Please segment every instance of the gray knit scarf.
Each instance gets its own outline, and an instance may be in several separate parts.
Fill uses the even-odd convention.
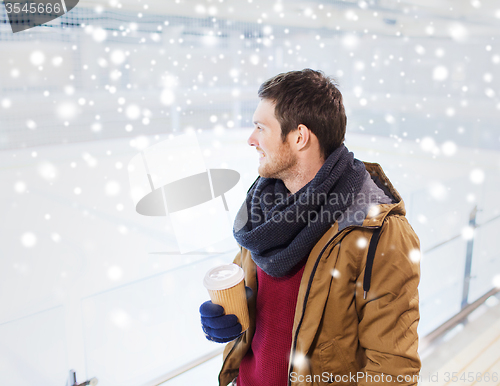
[[[265,272],[274,277],[284,277],[303,259],[308,256],[313,247],[336,220],[353,202],[361,188],[366,171],[364,164],[353,156],[344,145],[340,145],[327,159],[313,179],[293,195],[290,195],[282,180],[260,177],[250,189],[245,200],[236,217],[233,230],[234,237],[239,244],[250,251],[254,262]]]

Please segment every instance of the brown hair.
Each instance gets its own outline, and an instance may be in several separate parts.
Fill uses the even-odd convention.
[[[323,72],[305,69],[301,71],[293,71],[279,74],[263,83],[257,92],[260,98],[271,100],[275,103],[275,115],[281,126],[281,135],[284,142],[290,132],[296,130],[299,124],[305,125],[317,136],[322,156],[326,159],[331,153],[344,142],[347,120],[344,109],[342,95],[336,86],[335,82],[332,78],[325,76]]]

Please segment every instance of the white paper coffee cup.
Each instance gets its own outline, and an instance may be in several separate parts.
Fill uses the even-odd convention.
[[[203,282],[209,293],[211,299],[214,304],[218,304],[224,307],[225,314],[235,314],[238,318],[242,326],[242,331],[248,330],[249,324],[249,318],[247,301],[244,280],[244,273],[242,268],[235,264],[226,264],[210,269],[206,274]]]

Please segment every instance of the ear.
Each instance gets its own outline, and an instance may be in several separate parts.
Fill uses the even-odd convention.
[[[311,145],[311,131],[305,125],[301,124],[300,123],[296,131],[296,140],[297,150],[300,150],[305,148]]]

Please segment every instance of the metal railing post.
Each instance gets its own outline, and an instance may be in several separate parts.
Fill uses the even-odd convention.
[[[67,386],[96,386],[98,383],[98,379],[94,377],[82,383],[77,383],[76,373],[74,370],[70,370],[66,385]]]
[[[467,242],[466,257],[464,274],[463,287],[462,299],[461,304],[461,310],[468,305],[468,299],[469,291],[471,276],[471,268],[473,252],[474,238],[474,232],[471,237]],[[469,227],[473,230],[475,230],[476,226],[477,204],[473,209],[470,214],[469,221]]]

